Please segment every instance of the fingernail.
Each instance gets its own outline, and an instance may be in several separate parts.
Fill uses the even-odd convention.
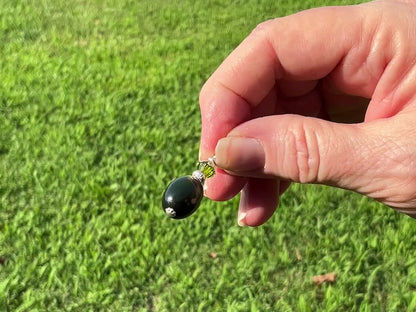
[[[236,137],[226,137],[218,141],[215,152],[216,160],[216,165],[226,170],[239,172],[240,171],[250,171],[262,168],[264,167],[265,159],[265,155],[263,147],[260,141],[252,138]]]
[[[239,212],[238,217],[238,225],[241,227],[245,227],[248,225],[245,223],[245,219],[247,215],[247,213],[243,212]]]

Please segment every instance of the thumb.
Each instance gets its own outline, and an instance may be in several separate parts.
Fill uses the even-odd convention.
[[[276,115],[250,120],[233,129],[226,138],[221,139],[216,146],[216,162],[219,167],[234,175],[265,178],[274,177],[302,183],[319,183],[348,189],[372,197],[393,207],[406,209],[416,207],[415,192],[416,175],[413,160],[416,154],[414,143],[407,138],[413,138],[414,129],[402,129],[403,125],[412,125],[409,122],[391,119],[387,119],[358,124],[339,124],[320,119],[295,115]]]

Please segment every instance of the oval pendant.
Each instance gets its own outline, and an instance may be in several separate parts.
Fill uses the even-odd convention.
[[[199,206],[202,200],[203,196],[203,188],[201,183],[190,176],[183,176],[172,181],[168,186],[163,195],[162,200],[162,206],[166,214],[171,217],[175,219],[180,219],[185,218],[192,214]]]
[[[182,219],[188,217],[197,210],[204,196],[203,187],[206,179],[212,177],[215,173],[215,156],[205,161],[199,162],[196,171],[193,172],[192,176],[184,176],[176,179],[169,184],[162,196],[162,207],[165,213],[170,217],[176,219]]]

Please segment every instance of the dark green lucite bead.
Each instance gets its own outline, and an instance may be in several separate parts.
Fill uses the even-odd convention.
[[[175,219],[180,219],[185,218],[192,214],[198,208],[203,197],[203,188],[201,183],[190,176],[186,176],[173,180],[168,186],[163,195],[162,200],[162,206],[166,214],[171,217]]]

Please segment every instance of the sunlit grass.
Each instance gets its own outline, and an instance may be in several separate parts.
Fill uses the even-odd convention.
[[[198,102],[199,91],[204,82],[226,56],[258,23],[269,18],[324,4],[318,1],[174,1],[9,1],[5,0],[0,14],[0,311],[353,311],[411,311],[416,308],[416,227],[414,221],[369,200],[347,192],[316,186],[294,186],[283,196],[277,214],[265,225],[257,229],[237,227],[237,199],[222,203],[204,201],[199,211],[190,218],[180,221],[167,219],[160,208],[161,195],[167,183],[177,176],[191,173],[197,162],[200,126]],[[336,272],[336,283],[317,286],[312,282],[313,275]]]

